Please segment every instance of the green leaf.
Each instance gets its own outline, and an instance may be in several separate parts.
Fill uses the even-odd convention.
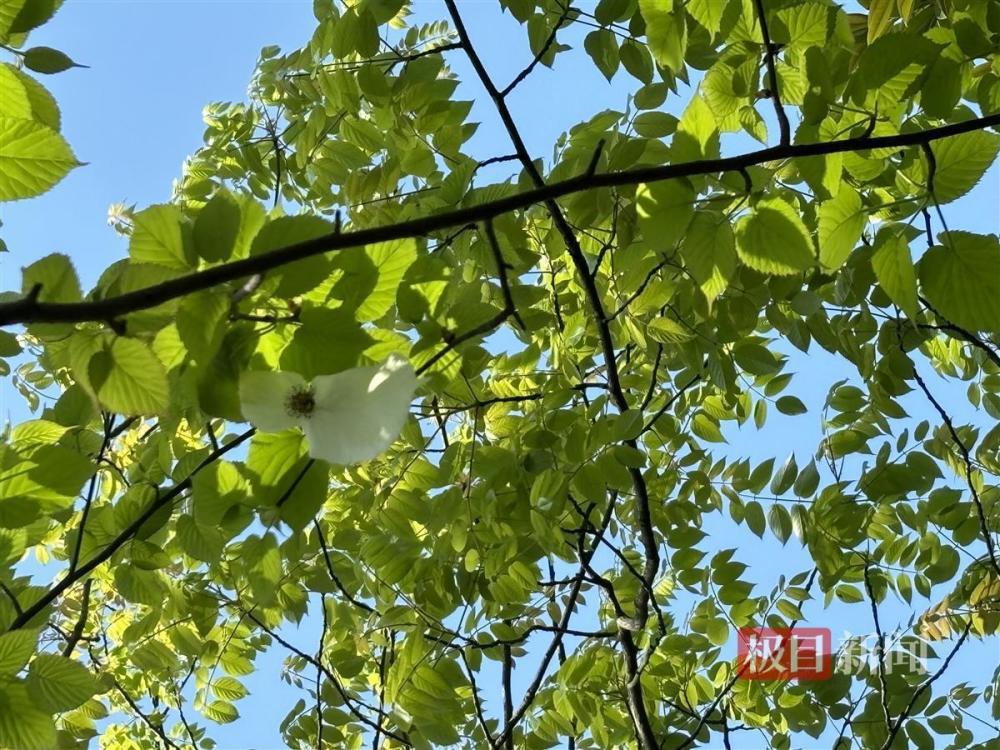
[[[683,113],[671,146],[671,160],[675,162],[684,162],[716,158],[720,155],[719,125],[709,105],[702,96],[693,96]]]
[[[807,408],[799,398],[789,395],[783,396],[777,399],[776,405],[780,413],[788,415],[799,415],[807,412]]]
[[[835,197],[820,204],[818,239],[820,261],[827,270],[837,270],[846,260],[860,239],[867,221],[867,216],[860,196],[856,190],[848,185],[843,185]]]
[[[731,16],[735,19],[736,13],[730,12],[738,9],[738,4],[732,0],[689,0],[686,7],[691,16],[712,35],[719,33],[724,29],[724,20]]]
[[[193,476],[192,489],[194,517],[199,524],[210,527],[220,524],[230,508],[246,499],[250,494],[250,484],[233,463],[218,460]],[[302,441],[301,435],[290,432],[273,434],[259,434],[254,437],[254,442],[251,446],[251,459],[255,450],[259,451],[261,445],[269,446],[286,438],[296,438],[295,447],[299,449]]]
[[[226,676],[222,676],[214,679],[211,685],[212,691],[220,698],[227,701],[232,701],[239,700],[249,694],[245,686],[233,677]]]
[[[91,357],[88,367],[90,385],[100,403],[109,411],[124,415],[153,415],[162,413],[167,409],[169,393],[165,369],[160,361],[146,344],[134,338],[117,337]]]
[[[958,62],[942,55],[933,64],[921,88],[921,105],[925,113],[932,117],[943,119],[948,118],[957,106],[962,95],[963,79],[963,72],[962,67]]]
[[[700,412],[694,416],[691,425],[691,429],[694,434],[704,440],[711,442],[725,442],[718,423],[704,412]]]
[[[637,134],[647,138],[661,138],[676,132],[679,122],[678,118],[668,113],[652,111],[639,114],[633,121],[633,126]]]
[[[30,106],[30,114],[26,115],[37,122],[58,132],[61,124],[61,117],[59,108],[52,94],[40,83],[30,76],[8,65],[4,65],[3,69],[11,71],[17,79]],[[6,84],[0,83],[0,88]]]
[[[869,7],[867,40],[869,45],[881,36],[891,27],[896,10],[896,0],[871,0]]]
[[[20,72],[13,66],[8,63],[2,63],[0,67],[0,89],[3,93],[5,114],[9,117],[21,119],[33,119],[31,102],[25,85],[19,76]]]
[[[155,264],[181,270],[188,270],[192,265],[183,237],[181,224],[183,216],[179,208],[171,203],[152,206],[134,215],[133,222],[134,226],[129,246],[129,254],[135,262]]]
[[[38,638],[38,634],[36,630],[20,629],[0,635],[0,678],[14,676],[26,665],[35,651]]]
[[[668,344],[675,344],[690,340],[694,336],[694,332],[684,326],[672,318],[664,316],[651,321],[648,326],[647,331],[650,337],[656,341]]]
[[[940,52],[940,47],[923,36],[905,33],[889,33],[877,39],[862,52],[856,68],[854,83],[854,99],[857,104],[871,106],[878,105],[880,109],[890,109],[898,106],[909,97],[910,91],[916,89],[930,68],[930,64]]]
[[[738,263],[732,226],[728,218],[720,212],[698,211],[688,226],[681,248],[681,253],[685,266],[711,305],[726,289],[735,273]]]
[[[25,67],[35,72],[45,74],[53,74],[65,71],[73,67],[83,67],[74,62],[68,55],[54,48],[40,46],[25,50],[22,57]]]
[[[640,227],[644,237],[651,247],[664,252],[672,250],[676,242],[683,236],[694,213],[693,204],[696,196],[689,182],[685,179],[640,184],[636,191],[636,208]]]
[[[616,36],[608,29],[596,29],[585,36],[584,47],[586,51],[606,79],[611,80],[617,71],[620,62],[618,45]]]
[[[845,584],[837,585],[834,591],[837,598],[846,603],[858,603],[864,601],[864,596],[857,587]]]
[[[61,713],[78,707],[94,695],[98,688],[95,678],[84,665],[71,659],[58,655],[43,653],[35,657],[30,666],[26,686],[29,694],[39,708],[52,713]]]
[[[185,553],[195,559],[210,564],[217,562],[224,547],[224,540],[217,526],[201,524],[194,520],[191,516],[184,515],[178,518],[176,526],[176,534],[178,542]]]
[[[356,305],[355,314],[358,321],[373,321],[382,317],[395,305],[397,292],[404,275],[416,259],[416,244],[411,238],[375,244],[338,254],[334,263],[335,267],[343,270],[345,274],[334,288],[335,298],[341,299],[346,308],[350,309]]]
[[[301,324],[295,331],[290,342],[281,353],[279,363],[281,369],[297,372],[309,380],[319,375],[336,373],[358,365],[361,354],[375,342],[349,310],[310,306],[303,309],[300,316]],[[336,347],[328,345],[331,340],[337,341]]]
[[[193,238],[196,251],[200,257],[212,262],[228,260],[232,255],[240,231],[242,214],[240,204],[231,193],[225,190],[220,190],[205,206],[198,215],[193,228]]]
[[[281,248],[315,239],[332,233],[334,229],[333,225],[318,217],[306,214],[295,216],[280,217],[269,221],[256,235],[251,246],[250,255],[256,255],[265,253]],[[329,274],[330,262],[324,255],[320,254],[284,266],[272,273],[280,279],[275,294],[280,297],[288,298],[304,294],[319,285]]]
[[[206,717],[219,724],[231,723],[239,718],[239,713],[235,706],[228,702],[220,700],[216,700],[202,709],[202,711]]]
[[[809,464],[801,470],[793,485],[793,491],[797,497],[811,497],[815,492],[819,483],[820,477],[814,460],[811,460]]]
[[[40,285],[38,300],[48,302],[72,302],[80,300],[82,295],[76,272],[69,257],[59,253],[46,256],[23,269],[22,284],[22,293],[28,294],[36,285]]]
[[[57,737],[55,724],[53,718],[39,709],[21,682],[0,682],[0,747],[12,750],[54,750],[57,746]]]
[[[1000,135],[984,131],[975,131],[935,142],[931,147],[935,155],[936,167],[933,180],[933,195],[937,202],[942,205],[958,199],[969,192],[979,181],[996,159],[1000,148]]]
[[[231,302],[227,293],[215,291],[205,291],[190,295],[182,299],[177,312],[176,324],[179,336],[185,347],[197,363],[209,363],[220,347],[227,328]]]
[[[60,134],[51,128],[31,120],[0,116],[0,201],[9,201],[36,196],[48,190],[61,180],[72,168],[79,165],[69,146]]]
[[[798,474],[798,468],[794,453],[791,453],[782,466],[775,474],[769,487],[774,495],[781,495],[791,488]]]
[[[919,278],[925,295],[933,307],[950,321],[967,329],[1000,332],[1000,267],[1000,244],[996,235],[981,235],[960,231],[951,231],[941,235],[942,244],[936,245],[926,252],[919,262]]]
[[[20,7],[20,10],[9,25],[9,32],[13,34],[20,34],[28,32],[48,22],[62,4],[61,0],[17,0],[6,3],[14,8]]]
[[[744,513],[744,519],[752,533],[761,538],[766,528],[766,521],[764,512],[761,504],[757,501],[751,501],[745,504]]]
[[[916,318],[918,310],[918,299],[916,274],[906,238],[901,232],[883,229],[877,235],[872,256],[872,266],[877,280],[890,299],[912,319]]]
[[[824,47],[828,41],[833,24],[831,20],[830,6],[824,3],[814,2],[798,3],[790,8],[781,8],[775,15],[772,33],[772,41],[786,46],[791,50],[798,52],[811,47]]]
[[[20,13],[24,11],[27,0],[9,0],[0,4],[0,42],[6,43],[9,39],[10,33],[20,33],[11,30]]]
[[[773,503],[768,512],[768,525],[777,538],[784,544],[791,537],[792,531],[792,522],[791,517],[787,510],[778,503]]]
[[[676,73],[684,68],[684,57],[687,45],[687,31],[683,7],[676,7],[673,0],[639,0],[639,8],[646,25],[647,42],[654,57],[660,65]]]
[[[300,531],[313,521],[327,499],[329,483],[329,467],[325,462],[319,461],[309,465],[307,470],[305,465],[295,470],[295,478],[301,477],[294,485],[294,490],[291,484],[281,496],[286,498],[282,504],[279,512],[280,518],[295,531]]]
[[[647,85],[652,82],[654,73],[653,60],[647,47],[636,42],[631,39],[627,39],[622,42],[619,52],[619,57],[624,68],[634,77]]]
[[[748,266],[763,273],[775,275],[792,275],[810,269],[815,263],[810,235],[798,213],[790,204],[779,198],[771,198],[760,201],[750,215],[740,219],[736,227],[737,251],[741,260]]]

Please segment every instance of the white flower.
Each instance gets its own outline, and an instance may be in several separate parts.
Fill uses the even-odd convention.
[[[250,423],[263,432],[276,432],[299,426],[307,436],[311,456],[336,464],[347,465],[369,460],[385,451],[399,435],[406,421],[410,404],[417,386],[417,379],[410,362],[394,353],[380,366],[355,368],[331,375],[319,376],[309,383],[297,373],[277,371],[251,371],[241,377],[240,392],[243,413]]]

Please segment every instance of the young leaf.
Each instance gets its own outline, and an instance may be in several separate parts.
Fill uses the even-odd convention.
[[[672,0],[639,0],[639,7],[646,26],[647,39],[651,52],[660,65],[676,73],[684,67],[684,56],[687,45],[687,33],[684,10]]]
[[[819,224],[818,239],[820,260],[827,270],[836,270],[845,262],[861,237],[867,218],[861,198],[857,191],[848,185],[843,185],[835,197],[822,203],[819,209]]]
[[[918,299],[916,275],[908,244],[904,236],[900,233],[889,230],[881,230],[876,238],[874,251],[872,255],[872,266],[879,283],[891,300],[911,318],[915,320],[918,310]]]
[[[163,366],[147,345],[137,339],[121,337],[116,337],[110,344],[93,355],[88,366],[89,380],[99,402],[109,411],[124,415],[152,415],[161,413],[167,409],[169,396],[166,374]]]
[[[996,235],[980,235],[962,231],[950,231],[941,236],[942,244],[936,245],[926,252],[919,264],[919,278],[925,295],[933,307],[953,323],[969,329],[1000,332],[1000,253],[1000,244]]]
[[[808,231],[794,207],[780,198],[769,198],[759,202],[755,209],[749,216],[741,218],[736,227],[737,251],[741,260],[748,266],[763,273],[777,275],[793,275],[811,268],[815,263],[812,244]]]
[[[58,132],[40,123],[31,120],[0,116],[0,201],[9,201],[36,196],[48,190],[61,180],[71,169],[79,164],[66,141]]]
[[[95,678],[83,664],[63,656],[42,653],[35,657],[29,669],[26,686],[29,694],[38,708],[54,713],[65,712],[81,705],[97,692],[97,684]]]

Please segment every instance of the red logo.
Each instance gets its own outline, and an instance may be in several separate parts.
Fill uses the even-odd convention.
[[[740,629],[738,637],[737,666],[739,678],[747,680],[828,680],[832,674],[832,644],[831,631],[826,628],[787,628],[781,629],[745,627]]]

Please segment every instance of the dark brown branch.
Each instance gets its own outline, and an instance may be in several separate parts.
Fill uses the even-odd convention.
[[[753,662],[747,660],[741,668],[736,671],[733,675],[719,691],[711,705],[701,714],[695,727],[690,733],[685,741],[673,750],[685,750],[695,742],[700,731],[707,724],[712,723],[710,720],[712,715],[735,686],[737,682]],[[818,568],[813,568],[804,588],[808,595],[818,573]],[[791,633],[783,638],[778,650],[782,650],[787,646]],[[789,631],[793,631],[800,620],[794,620],[788,626]]]
[[[357,599],[348,592],[334,570],[328,547],[318,521],[314,519],[313,523],[317,536],[318,542],[321,548],[328,573],[333,583],[345,598],[356,607],[370,614],[378,614],[374,608],[363,602]]]
[[[322,693],[321,689],[322,671],[321,666],[324,655],[326,638],[329,625],[326,606],[326,595],[321,593],[320,604],[322,611],[322,625],[316,657],[317,664],[315,682],[316,704],[317,738],[316,749],[323,750],[323,731],[324,721],[322,707]],[[381,726],[376,731],[380,733]]]
[[[950,664],[953,658],[964,643],[968,636],[972,626],[972,621],[970,617],[961,636],[938,670],[915,690],[908,704],[896,719],[885,741],[881,746],[879,750],[887,750],[891,747],[903,724],[909,716],[920,697],[936,680],[940,678]]]
[[[359,722],[373,730],[377,730],[407,747],[413,747],[412,743],[403,736],[387,728],[379,722],[374,721],[360,711],[356,704],[362,702],[354,700],[341,683],[335,674],[319,660],[294,646],[275,631],[265,624],[250,611],[243,610],[244,614],[273,639],[287,650],[321,671],[326,678],[332,685],[350,712]],[[376,711],[382,721],[389,718],[385,713]],[[365,706],[371,710],[376,710],[372,707]]]
[[[3,580],[0,580],[0,590],[8,597],[15,612],[19,616],[23,616],[24,611],[14,593],[6,584]]]
[[[972,496],[973,503],[977,511],[981,531],[992,567],[999,579],[1000,577],[1000,561],[998,561],[995,545],[982,500],[976,487],[973,476],[973,462],[968,448],[959,435],[950,416],[940,403],[933,395],[914,365],[913,370],[914,379],[925,396],[939,414],[959,452],[963,462],[966,482]]]
[[[511,309],[505,308],[487,320],[459,335],[450,335],[446,340],[446,346],[436,353],[419,367],[416,371],[417,375],[422,375],[441,359],[460,345],[467,341],[492,331],[505,322],[514,313]]]
[[[557,34],[567,18],[571,7],[570,0],[565,0],[565,5],[562,12],[542,46],[529,65],[520,72],[499,94],[501,97],[505,98],[522,82],[530,75],[535,68],[547,54],[556,40]]]
[[[640,433],[640,436],[653,428],[657,420],[671,408],[676,401],[680,398],[693,386],[701,380],[701,373],[695,375],[679,389],[673,394],[667,400],[645,424]]]
[[[152,717],[145,713],[138,704],[127,692],[118,680],[114,679],[113,685],[129,706],[132,711],[158,736],[165,747],[174,750],[180,750],[179,746],[169,738],[163,726],[162,722],[153,721]]]
[[[887,136],[865,137],[815,143],[780,145],[729,157],[647,167],[589,175],[581,175],[489,202],[388,225],[345,232],[336,232],[257,255],[208,268],[135,291],[102,299],[79,302],[41,302],[29,295],[14,301],[0,304],[0,326],[22,323],[103,321],[153,307],[190,293],[241,279],[320,254],[368,244],[420,236],[470,223],[480,222],[542,202],[589,190],[738,170],[771,161],[886,148],[894,149],[913,146],[1000,125],[1000,113],[939,127]]]
[[[503,710],[505,726],[511,723],[513,715],[513,709],[512,686],[511,682],[513,669],[513,659],[510,645],[503,645],[502,650],[503,655],[502,670]],[[514,746],[513,733],[506,735],[505,750],[514,750]]]
[[[771,40],[767,23],[766,13],[763,0],[754,0],[756,12],[761,29],[765,59],[768,75],[768,94],[773,104],[780,131],[779,139],[780,146],[788,146],[791,141],[789,121],[781,100],[775,61],[775,57],[777,49]]]
[[[315,463],[315,459],[310,458],[305,464],[298,474],[293,480],[289,486],[276,501],[276,507],[281,508],[290,498],[299,485],[304,480],[305,476]]]
[[[63,657],[71,657],[76,647],[82,639],[86,626],[89,613],[92,584],[92,579],[88,579],[83,586],[81,596],[81,608],[79,616],[72,631],[67,638],[67,642],[62,652]]]
[[[877,640],[876,652],[877,666],[877,674],[879,682],[880,700],[882,710],[887,732],[892,732],[892,723],[888,700],[889,695],[886,680],[886,671],[884,655],[885,645],[885,638],[880,623],[878,607],[870,578],[870,563],[866,561],[863,572],[865,588],[869,598]]]
[[[102,441],[96,459],[96,465],[93,474],[91,475],[73,551],[70,559],[69,576],[74,572],[79,562],[86,525],[93,501],[100,472],[100,465],[111,442],[114,429],[113,425],[114,415],[104,415],[104,427]]]
[[[458,652],[463,664],[472,689],[472,696],[473,704],[477,720],[490,748],[495,748],[496,745],[491,733],[483,710],[478,688],[475,678],[475,673],[470,664],[464,650],[459,649]]]
[[[984,352],[988,359],[1000,369],[1000,355],[980,337],[974,333],[953,323],[943,315],[922,296],[917,296],[920,301],[941,323],[934,326],[924,324],[919,327],[932,327],[937,330],[942,330],[954,333],[968,343]]]
[[[312,77],[319,70],[356,71],[368,65],[374,65],[386,63],[388,69],[400,63],[406,63],[427,56],[453,50],[460,49],[461,45],[457,43],[447,43],[441,45],[409,54],[403,55],[397,53],[394,57],[379,57],[353,61],[342,61],[321,65],[315,70],[287,74],[285,78],[295,78]]]
[[[505,303],[505,310],[509,310],[511,315],[522,330],[527,332],[527,327],[517,310],[513,299],[507,271],[513,268],[504,259],[492,222],[487,220],[484,224],[484,232],[486,236],[498,270],[498,277]]]
[[[504,743],[508,736],[512,735],[514,728],[531,706],[547,672],[548,667],[561,645],[576,606],[584,576],[580,575],[569,591],[562,615],[556,627],[556,633],[542,657],[535,674],[520,704],[509,721],[505,724],[497,740],[498,745]],[[613,517],[614,503],[609,503],[600,527],[602,537]],[[587,552],[586,558],[581,561],[581,573],[595,553],[599,545],[599,538]]]
[[[146,510],[124,529],[96,555],[55,584],[28,608],[18,615],[9,627],[8,632],[22,628],[68,589],[110,558],[127,542],[160,510],[167,507],[183,492],[190,488],[195,474],[247,440],[254,434],[255,430],[251,428],[209,455],[183,480],[155,499]]]

